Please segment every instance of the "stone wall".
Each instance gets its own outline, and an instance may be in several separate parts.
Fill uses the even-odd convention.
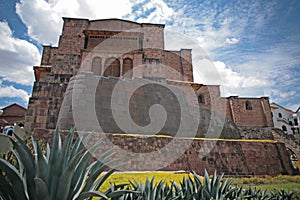
[[[273,128],[272,130],[272,134],[275,140],[279,141],[280,142],[284,143],[289,150],[290,155],[292,155],[294,154],[299,161],[300,159],[300,135],[295,135],[287,134],[281,130],[276,128]]]
[[[170,80],[178,80],[183,81],[183,69],[181,64],[181,60],[180,53],[176,51],[171,51],[173,52],[167,51],[165,51],[165,59],[166,57],[165,65],[171,68],[167,68],[167,73],[169,81]]]
[[[165,80],[167,78],[191,81],[193,80],[191,54],[191,50],[185,49],[178,51],[176,63],[171,63],[170,68],[174,67],[174,71],[179,72],[179,75],[173,76],[166,72],[165,65],[172,57],[165,56],[164,43],[164,25],[158,24],[138,23],[115,19],[101,20],[95,20],[91,21],[87,19],[63,18],[64,22],[62,32],[59,39],[58,47],[44,46],[41,62],[41,66],[35,67],[36,81],[34,84],[32,96],[29,102],[29,107],[26,122],[27,131],[38,127],[43,128],[55,128],[58,115],[61,105],[66,87],[71,77],[79,71],[86,71],[91,72],[92,57],[98,56],[102,59],[103,65],[111,56],[123,61],[124,58],[131,58],[133,65],[133,77],[144,78],[150,78],[143,75],[149,76],[154,79],[161,79]],[[99,36],[105,36],[105,39],[113,38],[107,41],[109,45],[103,46],[99,49],[90,48],[105,40]],[[119,41],[126,47],[129,45],[129,52],[124,49],[120,49]],[[132,42],[137,43],[139,48],[131,49]],[[120,70],[122,73],[123,67],[121,61]],[[112,52],[109,47],[115,46]],[[40,68],[48,68],[44,71]],[[151,63],[158,63],[155,65],[151,65]],[[119,35],[120,31],[125,31]],[[185,78],[181,77],[183,73]],[[119,36],[122,36],[121,41]]]
[[[274,140],[274,138],[272,132],[272,127],[238,127],[238,129],[241,135],[242,139],[248,139],[253,140],[251,139],[260,140]]]
[[[67,130],[76,125],[77,130],[102,131],[109,133],[125,133],[144,134],[148,135],[157,133],[161,134],[174,136],[179,134],[185,137],[236,138],[241,138],[236,127],[231,121],[220,115],[204,107],[199,107],[195,92],[192,87],[185,85],[181,85],[162,83],[141,79],[128,80],[119,78],[95,76],[91,73],[83,73],[72,77],[65,94],[63,102],[58,119],[58,125],[62,130]],[[162,107],[151,114],[153,105]],[[156,113],[161,111],[161,114]]]
[[[90,21],[89,26],[87,29],[92,30],[102,30],[124,32],[141,32],[145,35],[145,39],[143,42],[143,47],[146,48],[151,48],[164,49],[164,26],[166,26],[162,24],[138,23],[125,20],[117,19],[106,19],[102,20],[94,20]]]
[[[219,173],[225,173],[225,175],[240,175],[244,176],[253,175],[265,175],[294,174],[293,168],[284,144],[273,141],[258,142],[241,140],[212,140],[194,139],[178,138],[155,136],[139,136],[116,134],[104,134],[94,133],[91,142],[86,145],[90,146],[100,139],[102,140],[96,153],[96,157],[108,150],[114,149],[114,158],[120,159],[119,163],[124,163],[120,171],[138,171],[159,170],[176,171],[181,170],[190,171],[194,171],[202,175],[205,169],[212,174],[215,170]],[[35,133],[34,137],[46,139],[46,141],[50,141],[54,130],[40,130]],[[64,131],[63,135],[68,134]]]
[[[57,47],[45,46],[43,46],[43,52],[41,61],[41,65],[51,65],[53,60],[54,56],[56,56],[57,51]]]
[[[228,112],[230,112],[231,113],[226,116],[231,116],[233,121],[237,126],[244,127],[273,127],[273,123],[272,119],[270,106],[268,97],[254,98],[240,98],[236,96],[228,97],[228,98],[224,100],[229,104],[229,108]],[[247,110],[246,106],[246,103],[248,102],[250,106]]]
[[[27,113],[25,117],[25,127],[26,131],[30,132],[37,128],[48,128],[52,129],[56,127],[57,117],[59,113],[61,105],[67,85],[66,83],[62,83],[40,82],[35,82],[33,92],[31,98],[30,96],[29,103]]]

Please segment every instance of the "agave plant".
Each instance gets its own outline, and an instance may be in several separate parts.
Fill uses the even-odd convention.
[[[113,152],[109,151],[105,153],[96,161],[92,162],[92,156],[91,152],[95,151],[96,146],[86,150],[79,136],[73,144],[74,134],[74,129],[70,131],[62,146],[61,137],[57,128],[53,138],[52,149],[47,144],[46,154],[43,153],[39,145],[33,137],[32,142],[34,149],[34,155],[21,138],[15,135],[16,141],[11,138],[14,150],[13,150],[18,162],[18,169],[5,160],[0,159],[0,199],[9,200],[13,199],[24,200],[69,200],[74,199],[78,200],[85,199],[90,199],[94,196],[104,199],[121,196],[126,191],[121,191],[119,186],[115,186],[114,191],[99,192],[99,189],[103,183],[114,171],[114,169],[110,170],[99,178],[99,175],[108,167],[103,163],[110,164],[114,161],[110,161]]]
[[[243,196],[246,200],[246,198],[249,199],[258,199],[262,200],[266,199],[270,199],[269,194],[267,191],[268,190],[262,190],[251,187],[247,188],[249,189],[244,189],[240,188],[240,190],[242,190],[239,196]]]
[[[188,177],[184,178],[182,182],[181,181],[180,186],[173,182],[173,186],[177,192],[175,193],[179,193],[181,199],[195,200],[202,199],[214,199],[218,200],[223,199],[233,199],[235,198],[230,198],[236,194],[237,194],[237,187],[232,187],[232,180],[227,179],[223,182],[223,175],[219,176],[217,176],[216,171],[214,174],[210,180],[210,178],[206,170],[205,169],[204,175],[204,179],[202,183],[200,176],[195,173],[193,173],[193,177]]]
[[[270,196],[270,199],[283,200],[289,200],[294,199],[294,194],[293,192],[289,192],[283,189],[278,191],[273,191]]]
[[[217,176],[216,171],[211,180],[206,170],[205,172],[204,180],[198,175],[195,173],[193,173],[193,177],[189,176],[183,179],[180,184],[175,183],[177,182],[172,182],[171,187],[163,181],[161,181],[155,185],[153,177],[150,181],[147,177],[145,183],[141,182],[139,184],[136,180],[130,181],[130,186],[132,190],[139,192],[138,194],[132,194],[134,193],[124,195],[119,199],[126,200],[162,200],[197,200],[214,199],[218,200],[223,199],[242,199],[239,197],[243,196],[242,190],[238,191],[238,187],[232,187],[232,181],[227,179],[224,181],[222,181],[223,176]]]
[[[162,180],[159,183],[155,184],[155,179],[154,177],[150,180],[147,178],[144,184],[141,180],[138,184],[137,180],[129,181],[130,183],[129,189],[133,191],[135,191],[135,193],[129,193],[125,194],[120,198],[117,200],[172,200],[179,199],[179,197],[171,187]]]

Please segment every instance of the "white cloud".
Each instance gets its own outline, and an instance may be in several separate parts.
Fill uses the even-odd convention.
[[[283,91],[276,89],[272,89],[269,91],[269,95],[273,96],[274,101],[282,101],[282,99],[286,99],[296,94],[297,92],[292,90],[292,91],[283,92]]]
[[[129,0],[110,0],[105,2],[97,0],[87,0],[83,1],[79,0],[51,0],[47,1],[43,0],[22,0],[16,4],[16,9],[17,13],[28,28],[28,35],[32,38],[41,43],[48,44],[57,44],[58,40],[62,27],[63,22],[62,17],[86,18],[90,19],[113,18],[121,18],[126,14],[130,13],[132,5]]]
[[[293,110],[291,111],[295,111],[299,108],[300,104],[299,97],[299,92],[298,92],[295,90],[291,89],[287,91],[285,91],[277,89],[271,89],[266,91],[266,95],[271,97],[270,100],[270,102],[274,102],[278,104],[282,105],[286,108]]]
[[[175,16],[175,11],[171,8],[162,0],[151,0],[147,2],[136,0],[138,1],[132,0],[133,4],[142,3],[143,5],[134,13],[129,14],[128,17],[133,20],[137,18],[137,22],[141,22],[150,23],[148,22],[155,23],[166,23],[169,21],[173,21]],[[151,11],[147,16],[143,16],[146,12]]]
[[[194,74],[194,82],[210,85],[221,85],[223,90],[222,94],[223,96],[236,95],[241,95],[239,94],[247,95],[245,90],[252,93],[247,96],[251,96],[251,94],[262,96],[263,92],[262,88],[266,88],[272,84],[268,79],[266,79],[258,74],[253,74],[249,75],[246,73],[237,72],[227,66],[224,62],[220,61],[215,61],[210,57],[205,48],[202,48],[200,40],[195,40],[187,36],[176,31],[174,31],[170,28],[168,28],[165,33],[166,47],[168,49],[173,49],[178,50],[181,48],[188,48],[192,49],[192,58]],[[257,65],[251,69],[253,69],[257,72]]]
[[[264,90],[269,88],[273,83],[269,80],[259,74],[244,73],[235,71],[227,66],[224,62],[220,61],[215,61],[210,57],[205,48],[202,48],[200,41],[189,37],[176,31],[174,31],[170,28],[167,28],[165,34],[166,32],[166,48],[169,49],[179,50],[181,48],[188,48],[192,49],[192,58],[193,66],[194,82],[209,85],[221,85],[221,95],[224,96],[238,95],[239,96],[264,96]],[[253,68],[257,73],[257,65]]]
[[[267,87],[270,83],[270,82],[266,80],[262,79],[258,79],[260,78],[249,76],[251,77],[244,77],[244,78],[242,82],[241,88],[258,87],[256,88]]]
[[[235,38],[226,38],[226,39],[225,43],[230,44],[237,44],[239,41],[239,39]]]
[[[30,43],[30,42],[13,37],[12,32],[10,28],[6,22],[0,22],[0,44],[1,42],[0,51],[0,61],[1,59],[0,68],[0,76],[5,80],[22,84],[27,85],[31,85],[34,79],[33,74],[33,65],[37,65],[40,61],[40,55],[37,47]]]
[[[204,59],[202,60],[198,60],[194,62],[194,74],[195,82],[202,83],[210,85],[221,85],[221,95],[224,96],[238,95],[239,96],[264,96],[263,89],[270,87],[270,82],[267,80],[258,78],[258,77],[244,75],[240,73],[234,71],[226,66],[224,62],[218,61],[212,61],[208,59]]]
[[[295,104],[293,103],[289,103],[286,105],[286,109],[287,108],[295,112],[300,106],[300,102]]]
[[[7,97],[12,98],[17,97],[15,98],[19,98],[25,103],[27,103],[29,99],[29,95],[25,90],[19,89],[14,88],[16,87],[10,86],[4,86],[0,85],[0,98]]]
[[[246,38],[246,40],[252,39],[257,34],[249,33],[248,30],[249,29],[258,31],[263,25],[267,23],[269,18],[274,14],[274,2],[267,2],[253,1],[246,3],[242,0],[238,0],[234,2],[225,2],[218,0],[214,1],[190,1],[187,5],[185,1],[168,1],[169,7],[175,7],[173,19],[172,28],[199,41],[200,46],[210,53],[214,53],[215,49],[228,46],[230,44],[235,44]]]

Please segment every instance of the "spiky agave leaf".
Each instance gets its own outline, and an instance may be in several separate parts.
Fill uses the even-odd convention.
[[[35,181],[36,189],[36,199],[50,200],[49,199],[49,195],[48,188],[45,182],[40,178],[35,178],[34,181]]]
[[[0,175],[0,197],[1,197],[6,200],[7,199],[16,199],[16,196],[14,194],[14,190],[13,192],[14,189],[2,174],[1,172]]]
[[[8,193],[4,193],[7,194],[4,196],[9,196],[18,197],[18,199],[23,200],[27,200],[26,192],[24,189],[23,181],[20,176],[17,169],[12,165],[8,162],[6,160],[0,159],[0,169],[4,172],[6,177],[2,176],[1,179],[2,185],[6,185],[8,184],[12,186],[7,192],[13,192],[9,194]]]
[[[136,180],[130,181],[130,188],[136,193],[131,193],[123,195],[120,200],[142,199],[151,200],[161,199],[159,200],[171,200],[180,199],[180,197],[178,193],[176,193],[175,188],[173,191],[173,188],[168,186],[165,181],[162,180],[156,184],[155,183],[155,177],[153,177],[150,181],[148,177],[147,177],[145,182],[144,184],[141,180],[139,184]],[[176,184],[175,182],[172,183]]]
[[[35,190],[36,188],[34,180],[36,169],[35,170],[34,156],[33,156],[31,151],[26,144],[18,135],[14,134],[14,135],[17,140],[18,141],[14,141],[12,138],[10,138],[14,148],[15,148],[16,155],[21,162],[24,168],[25,176],[26,177],[25,179],[23,178],[25,189],[27,192],[28,198],[32,200],[36,200],[35,195],[36,191]]]
[[[136,197],[139,192],[131,190],[128,189],[128,185],[130,184],[110,184],[110,188],[106,191],[105,190],[105,195],[111,200],[131,200],[136,199],[133,197]],[[126,188],[127,185],[127,189]]]
[[[58,128],[56,130],[53,137],[52,144],[52,148],[50,148],[50,151],[48,163],[48,175],[49,179],[47,184],[48,184],[49,189],[50,199],[54,199],[56,197],[58,185],[58,182],[60,175],[61,177],[62,169],[58,168],[59,162],[58,164],[59,156],[61,153],[61,139]]]
[[[43,182],[47,183],[48,181],[48,163],[47,163],[48,161],[46,157],[44,155],[39,144],[38,143],[34,138],[32,138],[32,142],[34,149],[35,154],[36,156],[35,160],[36,176],[37,177],[43,180]]]
[[[102,193],[104,192],[97,191],[103,183],[114,170],[109,171],[107,174],[98,179],[99,175],[108,167],[103,163],[112,164],[111,157],[113,153],[112,151],[105,153],[98,160],[91,164],[92,154],[97,147],[98,143],[89,149],[86,149],[82,143],[82,138],[78,137],[73,145],[73,141],[75,134],[73,129],[62,144],[60,135],[57,128],[53,136],[52,149],[48,144],[45,156],[39,145],[35,139],[32,139],[34,154],[18,136],[16,136],[16,141],[12,140],[15,150],[14,154],[16,155],[19,167],[19,171],[13,166],[5,160],[0,160],[0,168],[4,174],[0,174],[0,186],[5,186],[5,189],[1,189],[0,194],[0,199],[13,199],[30,200],[34,199],[65,200],[90,198],[96,196],[107,199],[107,195],[117,197],[124,193],[121,189],[117,191]],[[86,137],[85,141],[90,137]]]

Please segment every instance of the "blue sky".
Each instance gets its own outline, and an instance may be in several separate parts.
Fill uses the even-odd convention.
[[[0,0],[0,108],[16,102],[25,107],[31,94],[34,78],[32,66],[39,65],[43,44],[57,45],[62,26],[62,17],[80,17],[92,19],[113,18],[120,18],[138,22],[157,23],[166,24],[165,31],[165,43],[166,49],[193,48],[193,60],[195,81],[210,84],[220,84],[222,88],[222,96],[234,95],[252,97],[269,96],[270,100],[295,111],[300,105],[300,77],[300,0],[285,1],[281,0],[272,0],[266,1],[260,0],[212,0],[113,0],[107,1],[91,0]],[[209,72],[212,64],[217,71],[221,79]],[[185,39],[179,41],[173,32],[183,35]],[[197,48],[204,50],[207,56],[202,55]]]

